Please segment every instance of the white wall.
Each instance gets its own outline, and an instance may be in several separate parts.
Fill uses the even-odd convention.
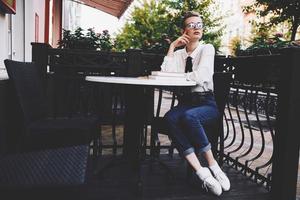
[[[37,13],[39,17],[39,42],[44,42],[45,18],[45,0],[16,0],[16,14],[12,16],[12,59],[20,61],[31,61],[31,42],[35,42],[35,13]],[[8,50],[9,48],[8,31],[8,21],[9,15],[7,14],[0,13],[0,68],[4,68],[3,60],[9,58]]]
[[[44,42],[45,18],[45,1],[41,0],[24,0],[26,1],[25,6],[25,61],[31,61],[31,42],[35,42],[35,13],[37,13],[39,17],[39,41],[37,42]]]
[[[25,61],[24,48],[24,41],[25,43],[24,36],[24,1],[22,0],[18,0],[16,3],[16,14],[14,15],[12,15],[12,59],[15,60],[21,61]]]
[[[6,18],[5,14],[0,13],[0,69],[5,67],[3,62],[8,56],[8,33],[7,16]]]

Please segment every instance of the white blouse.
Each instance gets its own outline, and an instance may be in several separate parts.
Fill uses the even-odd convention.
[[[173,56],[165,56],[164,60],[161,66],[161,71],[168,72],[185,72],[185,66],[186,60],[188,56],[192,57],[193,68],[192,66],[193,71],[186,73],[187,80],[191,80],[196,82],[198,84],[192,88],[192,92],[196,92],[213,91],[213,80],[214,66],[215,50],[212,44],[200,44],[189,56],[187,53],[185,48],[175,51]]]

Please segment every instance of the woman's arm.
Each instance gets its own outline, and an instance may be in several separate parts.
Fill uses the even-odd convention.
[[[178,70],[180,65],[177,54],[175,51],[173,56],[166,56],[165,55],[164,60],[161,66],[161,71],[166,72],[179,72]]]
[[[161,71],[172,72],[178,72],[178,65],[180,65],[180,58],[175,51],[176,48],[187,44],[189,43],[189,39],[190,37],[184,32],[181,36],[171,43],[167,54],[165,57],[163,62],[161,66]]]

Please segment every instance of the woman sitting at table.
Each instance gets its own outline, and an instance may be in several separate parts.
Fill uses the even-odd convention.
[[[230,190],[230,182],[228,178],[219,166],[214,157],[211,150],[211,145],[208,139],[205,131],[203,127],[206,124],[211,123],[218,118],[219,114],[218,109],[213,94],[213,84],[214,62],[215,50],[211,44],[200,44],[199,40],[203,37],[203,23],[199,13],[190,11],[185,14],[183,18],[182,35],[171,43],[167,54],[161,66],[161,71],[168,72],[185,72],[187,80],[191,80],[197,83],[189,92],[183,92],[178,95],[179,104],[168,111],[164,117],[167,121],[170,135],[169,135],[174,142],[179,153],[184,156],[202,182],[204,187],[212,193],[219,196],[222,192]],[[207,161],[208,167],[202,167],[195,153],[195,147],[198,152],[202,154]],[[186,47],[175,51],[175,48],[184,46]]]

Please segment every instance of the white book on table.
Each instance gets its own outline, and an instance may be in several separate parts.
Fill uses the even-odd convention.
[[[168,72],[156,71],[152,71],[150,76],[166,77],[176,77],[185,78],[185,73],[177,72]]]
[[[160,80],[164,80],[179,81],[186,81],[186,78],[184,77],[168,76],[161,76],[153,75],[149,75],[148,77],[149,79]]]

